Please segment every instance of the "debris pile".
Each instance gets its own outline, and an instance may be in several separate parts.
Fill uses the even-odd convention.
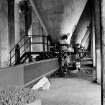
[[[33,90],[37,90],[41,89],[42,90],[49,90],[51,86],[50,82],[47,77],[44,77],[40,79],[32,88]]]
[[[0,105],[28,105],[38,100],[39,100],[38,93],[37,91],[30,89],[26,88],[8,87],[10,88],[6,88],[1,91],[0,92]]]

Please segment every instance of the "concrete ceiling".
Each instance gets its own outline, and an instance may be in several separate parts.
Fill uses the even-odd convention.
[[[68,39],[69,43],[73,32],[74,32],[75,28],[75,27],[77,24],[84,9],[87,2],[87,0],[32,0],[31,4],[33,5],[33,3],[36,8],[37,8],[37,12],[38,12],[41,18],[41,19],[47,30],[49,35],[51,35],[52,39],[56,41],[57,39],[58,41],[60,37],[64,34],[70,33],[70,35]]]

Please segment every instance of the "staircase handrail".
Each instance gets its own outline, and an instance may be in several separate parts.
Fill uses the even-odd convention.
[[[20,48],[20,51],[21,51],[21,49],[22,49],[26,42],[30,41],[30,38],[28,36],[25,35],[25,36],[23,36],[17,44],[15,45],[14,48],[13,47],[9,54],[10,54],[10,65],[12,64],[12,60],[14,58],[13,64],[15,62],[15,58],[14,58],[16,53],[19,53],[14,51],[16,47],[16,45],[19,45]],[[30,44],[27,46],[27,48],[25,47],[26,49],[30,47]],[[25,52],[25,48],[24,51],[22,51],[22,53],[20,52],[20,56],[23,52]],[[24,40],[24,42],[21,44],[21,43]],[[13,55],[12,55],[12,52],[13,52]],[[21,44],[21,45],[20,45]]]

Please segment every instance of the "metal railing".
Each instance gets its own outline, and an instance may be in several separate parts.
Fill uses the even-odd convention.
[[[48,51],[48,43],[49,45],[47,36],[35,35],[26,35],[28,36],[24,36],[14,47],[10,52],[10,56],[9,65],[11,66],[17,64],[15,63],[19,63],[23,54],[25,55],[26,52],[32,52],[32,51],[31,47],[34,46],[36,46],[38,44],[39,45],[40,43],[43,47],[43,52]],[[42,38],[41,41],[35,41],[36,38]],[[38,53],[35,51],[34,51],[34,52]],[[18,45],[18,49],[17,47]]]
[[[19,54],[18,57],[20,56],[21,57],[23,53],[27,52],[25,51],[30,51],[31,50],[30,45],[31,44],[30,39],[28,36],[23,36],[25,37],[22,37],[20,41],[16,44],[10,52],[9,55],[10,53],[10,57],[9,64],[10,66],[15,64],[16,62],[16,55]],[[20,59],[19,57],[18,61]],[[18,50],[17,48],[18,45]]]

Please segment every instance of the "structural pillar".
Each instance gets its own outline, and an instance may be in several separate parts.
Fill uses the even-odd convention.
[[[97,78],[97,83],[101,83],[101,40],[100,42],[101,38],[101,31],[100,22],[101,24],[100,16],[101,18],[100,13],[100,0],[94,0],[94,18],[95,22],[94,20],[95,24],[95,35],[96,49],[96,78],[97,76],[96,80]]]
[[[96,49],[95,44],[96,44],[95,41],[95,30],[94,17],[93,12],[91,15],[91,52],[93,64],[93,80],[96,81],[97,79],[96,65],[96,50],[95,47]]]
[[[9,52],[10,52],[13,47],[14,47],[15,43],[15,30],[14,25],[15,27],[14,22],[14,0],[8,0],[8,37],[9,43],[8,44],[9,48]],[[9,57],[10,60],[12,55],[10,53],[7,54],[11,57]]]
[[[15,35],[14,35],[15,33],[14,29],[15,31],[14,26],[14,0],[8,0],[8,29],[9,43],[9,49],[11,50],[13,48],[15,41]]]
[[[19,42],[20,38],[20,27],[19,14],[19,0],[15,0],[14,7],[14,14],[15,28],[15,44],[17,44]]]
[[[95,32],[94,21],[94,17],[92,15],[92,25],[91,38],[91,47],[92,53],[93,63],[93,67],[97,66],[96,65],[96,57],[95,44]]]
[[[101,43],[102,41],[102,89],[101,87],[102,93],[101,92],[102,95],[101,100],[102,98],[101,102],[103,102],[104,97],[103,94],[104,96],[105,84],[105,0],[101,0],[101,15],[102,23],[101,21],[102,29],[101,27],[102,31],[102,38]],[[103,104],[102,103],[102,105],[103,105]]]
[[[0,8],[0,12],[1,10],[0,15],[0,66],[3,67],[8,66],[8,60],[9,56],[8,58],[9,52],[9,42],[8,27],[8,5],[10,5],[12,5],[10,3],[8,4],[8,1],[7,0],[3,0],[0,5],[1,6],[6,8],[2,10],[2,8]]]

